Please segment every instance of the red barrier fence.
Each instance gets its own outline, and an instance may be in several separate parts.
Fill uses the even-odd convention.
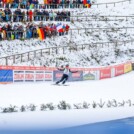
[[[12,82],[27,82],[50,81],[56,81],[61,78],[63,72],[59,72],[55,67],[36,67],[18,66],[0,66],[0,83],[7,82],[11,83]],[[77,69],[78,73],[72,74],[70,72],[70,77],[69,81],[75,81],[92,80],[98,80],[115,77],[126,73],[132,71],[132,63],[130,62],[126,62],[128,63],[125,63],[117,65],[104,67],[90,68],[71,68],[72,71]]]

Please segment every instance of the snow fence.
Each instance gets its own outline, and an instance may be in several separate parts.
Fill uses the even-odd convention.
[[[36,67],[18,66],[0,66],[0,83],[4,83],[23,82],[39,82],[52,81],[56,81],[60,79],[63,73],[62,71],[58,71],[56,68],[52,67]],[[104,67],[96,68],[71,68],[72,71],[79,71],[76,73],[70,73],[69,81],[77,81],[94,80],[98,80],[115,77],[129,72],[132,71],[132,62],[128,62],[121,64],[117,65]]]

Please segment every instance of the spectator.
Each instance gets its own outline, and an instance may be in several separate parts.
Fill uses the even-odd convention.
[[[82,4],[83,7],[86,7],[83,3],[83,1],[79,0],[39,0],[41,1],[35,0],[0,0],[1,4],[0,2],[0,7],[7,8],[15,8],[30,9],[43,9],[50,8],[48,9],[63,8],[80,8]],[[87,3],[88,4],[90,4],[90,6],[86,6],[88,7],[92,6],[91,5],[90,0],[88,0]],[[38,3],[40,2],[41,4]]]
[[[38,24],[40,25],[36,25],[32,23],[31,24],[29,23],[25,26],[24,24],[23,26],[18,24],[12,24],[12,23],[1,26],[0,24],[0,40],[7,40],[5,39],[9,40],[20,39],[25,39],[38,38],[40,36],[38,31],[41,30],[41,32],[43,39],[47,38],[47,37],[51,38],[52,36],[56,36],[60,35],[61,36],[65,34],[68,34],[69,28],[70,28],[69,25],[65,25],[64,23],[64,25],[60,24],[61,28],[63,29],[58,30],[57,27],[58,26],[60,25],[58,24],[57,25],[53,23],[52,24],[44,25],[41,21],[41,23]]]
[[[13,21],[14,22],[29,21],[49,21],[47,20],[52,21],[70,21],[70,11],[54,11],[50,10],[52,11],[40,10],[36,9],[32,11],[33,10],[27,10],[27,12],[23,11],[22,12],[20,8],[19,8],[11,12],[12,11],[8,8],[3,9],[5,10],[0,9],[0,21],[3,22]]]
[[[30,21],[32,21],[33,15],[33,13],[31,9],[28,13],[29,22]]]

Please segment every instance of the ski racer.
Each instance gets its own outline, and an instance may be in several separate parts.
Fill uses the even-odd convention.
[[[60,80],[55,83],[58,84],[61,82],[63,83],[61,84],[65,84],[69,77],[69,73],[71,72],[72,73],[77,73],[79,71],[71,71],[69,67],[69,64],[68,64],[64,67],[62,66],[61,68],[57,68],[58,70],[63,71],[63,74]]]

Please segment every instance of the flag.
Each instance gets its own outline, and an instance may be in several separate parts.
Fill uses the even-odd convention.
[[[90,0],[83,0],[83,3],[86,8],[90,8],[91,7],[91,3]]]
[[[48,0],[44,0],[44,4],[48,4]]]
[[[90,8],[91,6],[91,4],[85,4],[86,9],[87,8]]]
[[[45,38],[45,37],[44,33],[43,28],[40,28],[42,39],[43,41]]]
[[[44,40],[45,38],[44,33],[42,28],[38,28],[37,31],[38,35],[39,33],[39,38],[40,40]]]
[[[62,24],[58,24],[56,27],[57,31],[59,32],[63,32],[63,25]]]
[[[87,0],[83,0],[83,4],[86,5],[87,4]]]

